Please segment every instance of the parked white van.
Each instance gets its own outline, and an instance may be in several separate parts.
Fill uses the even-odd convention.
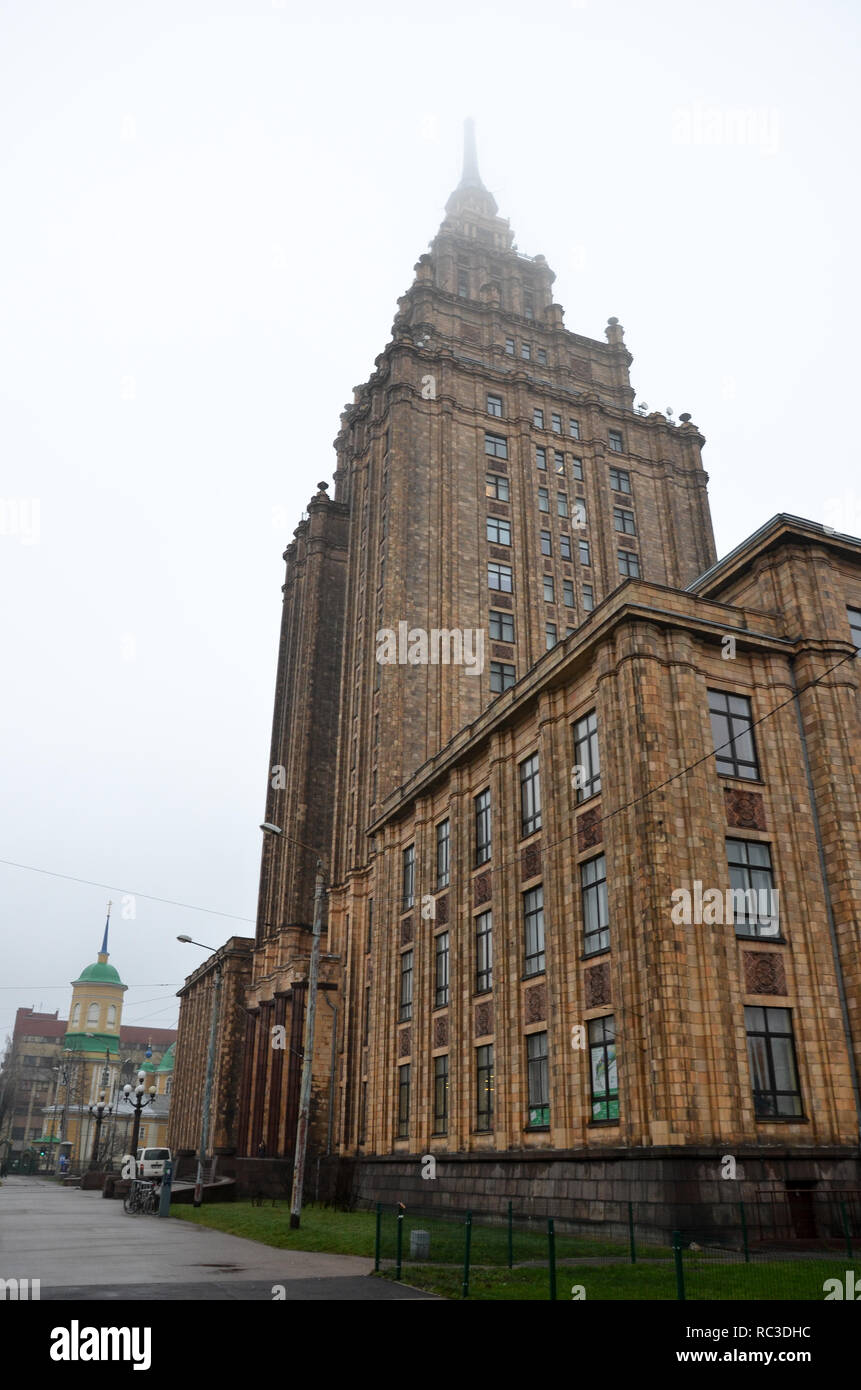
[[[154,1178],[164,1176],[165,1162],[171,1160],[171,1152],[169,1148],[138,1148],[137,1153],[137,1177],[142,1178]]]

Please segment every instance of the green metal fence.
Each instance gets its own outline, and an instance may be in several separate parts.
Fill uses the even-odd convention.
[[[690,1220],[672,1232],[658,1226],[648,1203],[624,1203],[608,1222],[587,1224],[565,1215],[530,1217],[509,1202],[506,1213],[450,1212],[401,1205],[376,1208],[375,1268],[409,1283],[410,1272],[420,1269],[426,1284],[434,1272],[448,1296],[466,1298],[476,1294],[476,1284],[486,1291],[478,1296],[516,1297],[509,1289],[521,1285],[529,1298],[628,1297],[651,1299],[822,1299],[828,1279],[844,1279],[849,1270],[861,1293],[861,1201],[857,1193],[830,1192],[804,1202],[803,1234],[789,1224],[780,1193],[773,1203],[709,1205],[685,1208]],[[489,1285],[502,1293],[486,1293]]]

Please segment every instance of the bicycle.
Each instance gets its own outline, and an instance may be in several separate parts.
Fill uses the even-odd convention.
[[[123,1206],[126,1214],[154,1214],[159,1210],[160,1192],[155,1181],[150,1179],[133,1179],[129,1191],[125,1196]]]

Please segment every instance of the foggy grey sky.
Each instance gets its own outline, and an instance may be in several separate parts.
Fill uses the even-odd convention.
[[[3,761],[0,858],[254,919],[285,546],[319,478],[331,479],[339,412],[388,340],[394,311],[459,179],[462,118],[476,117],[480,171],[525,254],[547,256],[569,329],[602,339],[608,315],[624,324],[639,399],[690,414],[703,432],[718,553],[723,554],[780,509],[861,533],[858,446],[845,421],[856,400],[858,8],[850,3],[690,3],[590,0],[538,5],[282,3],[34,3],[0,4],[0,131],[4,213],[0,225],[0,581],[2,585]],[[0,865],[3,947],[0,1042],[20,1005],[67,1011],[70,982],[98,950],[108,892]],[[110,957],[128,985],[124,1023],[176,1026],[174,990],[204,954],[174,941],[180,931],[215,947],[247,924],[136,899],[136,920],[122,920],[117,891]],[[20,507],[20,499],[39,501],[38,533],[22,534]]]

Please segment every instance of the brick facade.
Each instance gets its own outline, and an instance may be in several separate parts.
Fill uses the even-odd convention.
[[[264,845],[258,927],[242,1026],[239,1155],[292,1151],[316,851],[326,863],[329,887],[314,1075],[313,1145],[352,1164],[360,1197],[409,1188],[423,1152],[452,1157],[463,1199],[481,1195],[485,1162],[523,1183],[543,1164],[541,1182],[567,1199],[593,1164],[615,1185],[712,1183],[712,1153],[773,1153],[776,1168],[751,1160],[751,1182],[789,1181],[807,1164],[823,1183],[856,1177],[859,1122],[861,796],[851,751],[859,745],[859,684],[846,622],[846,603],[861,605],[860,543],[794,518],[778,517],[716,564],[698,428],[635,412],[623,328],[611,318],[602,343],[567,330],[544,256],[524,257],[470,161],[441,227],[398,306],[391,340],[340,419],[334,501],[320,488],[289,547],[266,817],[287,832]],[[677,925],[671,914],[674,892],[730,888],[727,844],[766,845],[781,903],[779,935],[738,936],[732,923]],[[790,1010],[802,1113],[766,1117],[755,1107],[745,1025],[764,1008]],[[380,664],[379,633],[460,629],[487,637],[481,674],[456,664]],[[710,690],[750,700],[758,775],[729,776],[717,767],[708,709]],[[574,725],[595,712],[602,786],[581,801],[574,780]],[[609,945],[586,932],[581,880],[599,861],[605,874]],[[590,1057],[612,1022],[619,1097],[595,1106]],[[519,764],[538,755],[542,822],[523,835]],[[475,796],[490,791],[492,846],[487,862],[475,863]],[[492,983],[478,979],[478,922],[491,923]],[[450,822],[449,879],[437,882],[437,825]],[[543,911],[543,946],[527,948],[525,913]],[[404,902],[404,850],[415,847],[415,895]],[[267,1040],[281,1021],[293,1048],[275,1059]],[[501,690],[491,662],[513,668],[515,685]],[[450,997],[438,993],[445,935]],[[447,1058],[447,1116],[439,1114],[443,1058]]]

